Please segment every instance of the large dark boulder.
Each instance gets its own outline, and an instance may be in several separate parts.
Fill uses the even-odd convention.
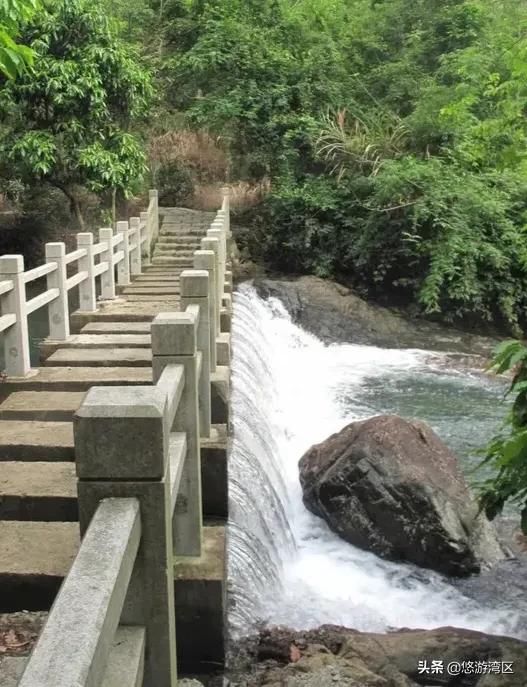
[[[331,529],[353,545],[392,560],[406,561],[450,575],[461,576],[469,575],[505,557],[489,522],[478,510],[457,463],[456,457],[431,429],[423,422],[386,415],[352,423],[325,441],[312,447],[300,460],[300,478],[305,506],[315,514],[325,519]]]

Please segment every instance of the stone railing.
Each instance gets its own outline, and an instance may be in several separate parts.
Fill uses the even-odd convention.
[[[18,687],[135,687],[143,685],[176,687],[177,681],[173,561],[177,557],[199,557],[202,545],[202,514],[200,438],[211,435],[211,393],[210,374],[215,356],[220,317],[230,301],[224,289],[229,213],[227,200],[202,242],[202,250],[194,252],[194,269],[180,273],[181,312],[159,314],[152,322],[153,386],[92,387],[74,418],[74,433],[82,546],[61,588],[42,633]]]
[[[99,299],[113,299],[116,295],[116,287],[129,285],[134,276],[141,274],[144,264],[149,264],[152,247],[157,237],[159,226],[157,191],[150,191],[150,203],[146,212],[125,222],[117,222],[115,233],[111,228],[100,229],[97,244],[92,233],[77,233],[77,250],[66,254],[65,244],[60,242],[45,244],[46,263],[27,272],[24,267],[24,258],[20,255],[0,255],[0,334],[4,338],[5,370],[8,377],[25,377],[31,372],[28,316],[38,309],[47,307],[49,323],[49,339],[56,341],[66,341],[70,334],[69,291],[78,288],[80,312],[97,312]],[[44,277],[47,281],[47,290],[28,300],[26,292],[27,285]]]

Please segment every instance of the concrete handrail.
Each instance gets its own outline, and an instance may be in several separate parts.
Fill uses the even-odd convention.
[[[226,212],[215,220],[214,235],[207,239],[215,249],[195,251],[194,263],[203,269],[184,270],[180,275],[181,312],[158,314],[151,327],[153,386],[91,387],[74,418],[74,437],[82,544],[22,678],[20,687],[111,687],[105,680],[112,666],[112,642],[129,641],[127,674],[118,676],[121,687],[149,684],[158,687],[177,687],[173,557],[200,556],[202,544],[202,512],[200,436],[211,436],[211,374],[225,293],[218,286],[225,275],[221,260],[226,254]],[[87,252],[79,261],[79,270],[99,272],[93,260],[93,235],[85,234],[80,242]],[[102,230],[101,264],[108,262],[107,275],[114,260],[110,234]],[[0,282],[7,295],[17,289],[14,283]],[[151,198],[151,207],[157,207],[157,195]],[[124,247],[129,238],[123,225]],[[143,656],[145,661],[144,680],[141,671]],[[93,275],[82,284],[93,283]]]
[[[0,255],[0,327],[5,351],[6,371],[8,377],[26,377],[31,373],[30,356],[30,345],[27,319],[29,314],[40,308],[47,307],[50,339],[57,341],[66,341],[70,335],[68,292],[78,287],[81,312],[95,312],[98,308],[97,292],[101,292],[101,299],[115,299],[117,286],[130,285],[130,279],[142,273],[142,246],[146,247],[149,261],[152,242],[156,240],[159,228],[157,191],[150,191],[148,212],[144,214],[143,229],[140,217],[132,217],[129,222],[119,222],[115,235],[112,229],[101,229],[99,242],[95,243],[91,233],[77,233],[77,249],[67,254],[64,242],[48,243],[45,247],[46,263],[25,271],[23,255]],[[47,279],[47,288],[44,292],[28,300],[26,293],[26,285],[44,277]]]
[[[112,651],[121,614],[136,561],[141,537],[141,521],[139,501],[134,498],[102,499],[93,517],[71,569],[56,599],[45,626],[19,683],[19,687],[79,687],[104,686],[107,670],[112,661]],[[128,635],[130,659],[136,658],[127,665],[128,678],[133,677],[136,681],[127,683],[123,674],[123,687],[142,684],[143,678],[144,628],[137,628],[138,632]]]

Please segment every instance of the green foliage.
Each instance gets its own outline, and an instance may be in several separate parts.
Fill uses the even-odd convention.
[[[482,465],[489,465],[495,469],[495,476],[488,479],[479,485],[479,497],[480,505],[490,519],[494,519],[503,509],[507,502],[517,504],[522,508],[521,519],[523,532],[527,535],[527,347],[519,341],[506,341],[496,351],[492,366],[496,373],[513,372],[513,379],[507,394],[514,397],[513,404],[500,433],[492,439],[486,449],[486,454]]]
[[[130,193],[146,170],[144,154],[140,142],[130,131],[130,127],[145,114],[151,93],[151,84],[147,73],[138,63],[135,55],[116,38],[97,1],[79,0],[61,0],[46,6],[46,10],[35,15],[25,27],[22,36],[37,56],[32,71],[5,85],[0,97],[0,104],[3,115],[10,125],[2,142],[3,155],[26,183],[47,182],[62,190],[68,197],[80,219],[78,187],[97,192],[112,189]]]
[[[421,313],[467,324],[492,323],[517,335],[526,325],[527,254],[526,250],[527,182],[525,103],[527,99],[527,8],[510,0],[417,0],[411,3],[401,0],[341,0],[334,18],[323,13],[323,22],[308,2],[295,3],[295,13],[274,2],[278,18],[265,38],[265,51],[276,55],[277,35],[286,35],[287,64],[290,74],[303,70],[308,60],[298,57],[309,36],[319,31],[318,43],[325,41],[325,59],[315,50],[317,63],[323,66],[324,84],[312,101],[303,99],[298,110],[289,107],[286,130],[274,140],[270,124],[276,125],[276,114],[251,117],[265,133],[265,144],[241,121],[252,109],[251,99],[234,113],[223,108],[224,121],[235,121],[253,158],[269,159],[266,169],[273,179],[273,192],[257,218],[257,234],[250,239],[254,256],[284,270],[307,271],[349,281],[367,295],[417,307]],[[265,100],[281,80],[282,67],[276,62],[271,82],[262,91]],[[218,91],[209,88],[210,96],[190,109],[205,107],[209,113],[219,101]],[[240,70],[236,83],[247,91],[247,74]],[[292,84],[285,82],[284,99],[290,98]],[[315,186],[325,192],[312,195]]]
[[[194,185],[190,171],[176,160],[167,163],[160,168],[157,179],[159,192],[159,201],[161,205],[170,207],[183,206],[192,197]]]
[[[290,9],[289,4],[276,1],[252,2],[245,0],[212,0],[206,3],[192,2],[187,9],[179,5],[167,36],[167,47],[172,56],[166,63],[167,89],[172,106],[185,111],[189,121],[195,126],[208,128],[221,133],[230,145],[234,169],[243,176],[258,178],[266,174],[278,175],[291,168],[302,169],[312,147],[312,139],[318,132],[317,118],[321,105],[327,102],[337,106],[344,97],[349,80],[344,67],[344,61],[331,30],[316,31],[310,20]],[[328,71],[334,73],[328,81]]]
[[[7,77],[12,79],[23,73],[29,65],[33,64],[34,53],[29,47],[17,42],[21,29],[21,25],[30,20],[34,13],[41,9],[41,0],[0,0],[0,73]]]

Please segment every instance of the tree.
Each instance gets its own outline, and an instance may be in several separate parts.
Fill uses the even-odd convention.
[[[24,72],[28,65],[32,65],[34,55],[32,50],[26,46],[17,42],[20,32],[21,25],[29,20],[37,10],[41,8],[40,0],[0,0],[0,72],[8,78],[14,78]]]
[[[81,227],[84,223],[80,198],[83,187],[98,193],[117,190],[127,195],[145,172],[145,156],[140,142],[132,132],[132,126],[146,114],[152,89],[149,75],[139,63],[134,53],[117,39],[97,0],[60,0],[50,4],[28,22],[21,36],[37,56],[32,71],[7,84],[0,95],[0,108],[10,128],[3,141],[3,156],[12,164],[27,184],[46,182],[64,192]]]

